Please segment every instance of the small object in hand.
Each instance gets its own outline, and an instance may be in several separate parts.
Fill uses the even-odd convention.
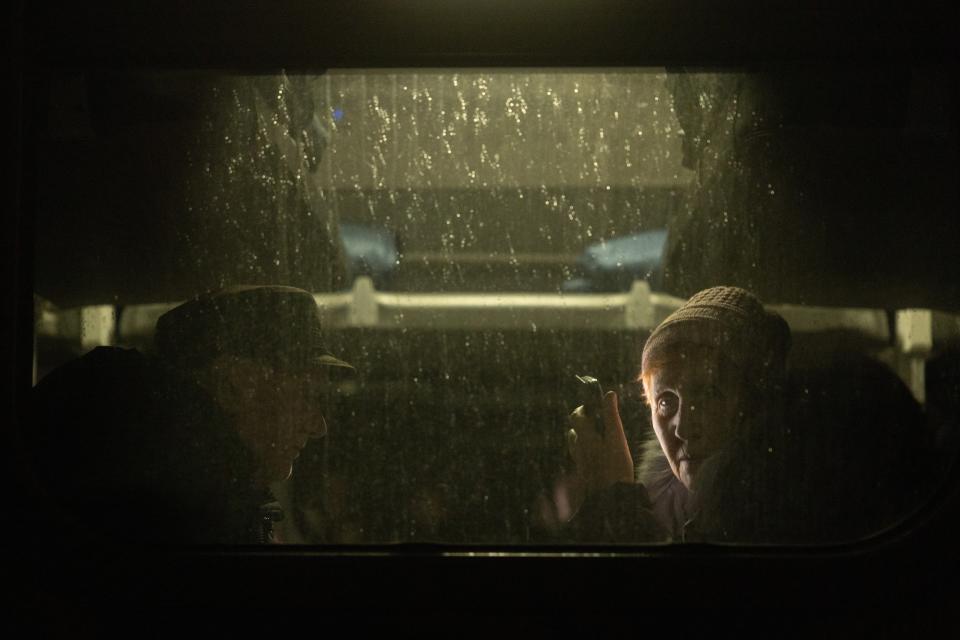
[[[602,416],[601,408],[603,400],[603,389],[598,379],[591,376],[583,375],[585,376],[576,375],[577,380],[581,383],[578,389],[578,396],[580,403],[584,409],[585,415],[593,419],[598,433],[603,437],[605,428]]]

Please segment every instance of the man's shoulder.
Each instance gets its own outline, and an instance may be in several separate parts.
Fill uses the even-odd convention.
[[[142,403],[155,385],[159,375],[156,367],[147,356],[137,350],[114,347],[97,347],[82,356],[60,366],[48,373],[37,385],[34,391],[35,409],[43,413],[52,411],[58,413],[68,411],[77,416],[88,413],[106,405],[116,406],[130,402]]]
[[[75,377],[81,379],[86,376],[109,375],[127,375],[141,371],[145,371],[151,367],[148,359],[142,352],[131,348],[109,347],[101,346],[93,349],[81,356],[63,364],[51,371],[38,383],[38,388],[52,385],[67,378]]]

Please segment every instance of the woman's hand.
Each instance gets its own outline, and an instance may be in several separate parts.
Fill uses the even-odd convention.
[[[555,488],[554,500],[561,520],[568,521],[579,509],[584,500],[594,493],[618,483],[634,483],[633,462],[618,411],[618,399],[615,392],[609,391],[604,395],[601,410],[604,428],[602,433],[598,432],[594,417],[586,415],[583,405],[569,415],[568,450],[576,466],[573,474],[559,480]]]

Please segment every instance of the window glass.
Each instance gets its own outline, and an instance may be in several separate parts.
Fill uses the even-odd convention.
[[[867,538],[897,524],[926,503],[948,471],[958,446],[960,290],[957,252],[956,125],[948,76],[935,69],[841,69],[777,72],[640,69],[329,70],[321,73],[76,72],[39,77],[36,140],[35,382],[40,421],[34,443],[70,508],[121,504],[132,515],[110,534],[137,540],[149,521],[152,539],[197,542],[506,544],[831,543]],[[308,291],[317,303],[323,352],[353,366],[324,363],[309,372],[273,352],[304,341],[294,311],[263,315],[259,296],[243,298],[237,317],[215,304],[201,313],[245,326],[237,339],[201,323],[160,335],[165,314],[199,294],[242,285],[284,285]],[[84,430],[64,428],[75,402]],[[619,421],[613,419],[607,391],[616,392]],[[658,328],[679,317],[684,332]]]

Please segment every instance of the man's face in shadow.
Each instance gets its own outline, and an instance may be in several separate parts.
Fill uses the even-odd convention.
[[[326,369],[292,370],[279,369],[245,360],[232,362],[227,372],[232,390],[221,403],[232,418],[237,433],[256,458],[261,479],[268,483],[286,480],[291,474],[293,462],[311,437],[320,437],[326,434],[327,426],[323,416],[330,384]]]
[[[741,371],[714,347],[694,345],[673,347],[659,366],[646,378],[645,391],[650,404],[652,426],[674,474],[688,489],[693,490],[704,462],[721,451],[740,432],[748,406],[746,388]]]

